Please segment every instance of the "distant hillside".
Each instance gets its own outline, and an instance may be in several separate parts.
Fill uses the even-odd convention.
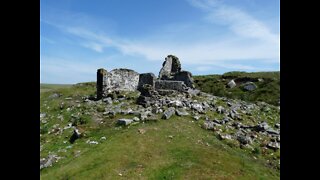
[[[45,92],[58,89],[61,88],[68,88],[72,86],[71,84],[50,84],[40,83],[40,92]]]
[[[276,72],[256,72],[252,73],[240,72],[229,72],[222,75],[212,75],[194,76],[195,83],[197,88],[198,88],[204,92],[210,93],[216,96],[220,96],[235,99],[239,99],[252,102],[263,101],[273,105],[280,105],[280,72],[278,71]],[[243,89],[243,84],[247,82],[253,82],[258,88],[252,91],[247,91]],[[231,80],[235,81],[237,85],[233,88],[229,88],[227,85]]]

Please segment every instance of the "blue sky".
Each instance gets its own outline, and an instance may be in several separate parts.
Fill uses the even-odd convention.
[[[96,81],[96,70],[101,67],[109,71],[116,68],[127,68],[132,69],[140,73],[151,72],[157,76],[165,57],[170,54],[178,56],[181,62],[183,70],[189,70],[193,75],[208,74],[220,74],[230,71],[280,71],[280,19],[279,0],[135,0],[40,0],[40,83],[74,83],[92,81]]]

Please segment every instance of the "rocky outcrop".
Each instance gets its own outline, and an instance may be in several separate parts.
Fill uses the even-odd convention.
[[[232,80],[226,85],[230,88],[232,88],[236,86],[236,84],[234,80]]]

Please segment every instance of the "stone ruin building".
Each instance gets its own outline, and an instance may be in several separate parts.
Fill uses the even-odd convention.
[[[168,55],[163,63],[161,70],[160,70],[158,78],[152,73],[144,73],[140,74],[132,70],[128,69],[115,69],[109,72],[104,69],[97,69],[97,98],[100,99],[107,96],[107,94],[113,91],[133,91],[137,90],[142,93],[138,99],[138,104],[145,105],[153,99],[159,96],[164,95],[169,95],[175,93],[197,94],[200,91],[194,89],[194,85],[192,75],[190,72],[181,70],[181,64],[178,57],[172,55]]]

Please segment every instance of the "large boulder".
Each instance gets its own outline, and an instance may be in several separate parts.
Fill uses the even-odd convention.
[[[236,84],[234,80],[232,80],[228,82],[227,86],[230,88],[232,88],[236,86]]]
[[[258,87],[252,82],[248,82],[243,85],[243,89],[247,91],[252,91],[256,89]]]

